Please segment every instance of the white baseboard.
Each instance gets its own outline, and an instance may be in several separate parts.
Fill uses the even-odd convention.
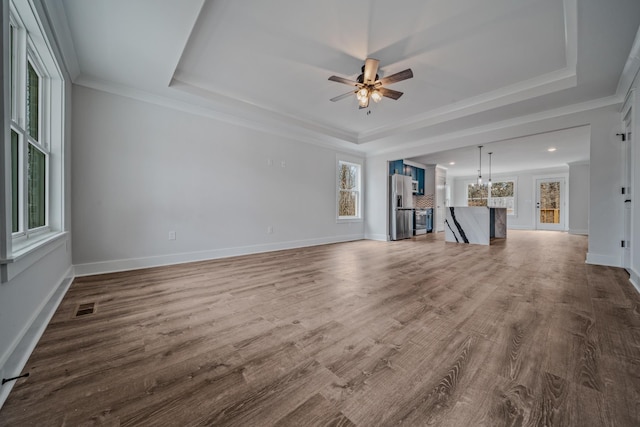
[[[507,225],[507,229],[518,230],[533,230],[536,229],[532,226],[514,225]]]
[[[640,293],[640,274],[633,269],[629,269],[630,275],[630,281],[637,291]]]
[[[588,235],[588,229],[569,229],[568,233],[570,234],[581,235]]]
[[[619,256],[606,255],[602,254],[587,253],[586,262],[588,264],[600,265],[616,267],[621,267],[621,261]]]
[[[216,259],[274,251],[351,241],[364,239],[364,234],[356,234],[313,239],[292,241],[212,250],[130,259],[105,261],[93,263],[78,264],[74,266],[74,272],[77,277],[140,269]]]
[[[9,347],[8,356],[0,366],[0,371],[3,377],[14,377],[20,375],[36,345],[41,337],[71,284],[73,280],[73,267],[70,267],[42,304],[34,314],[31,321],[25,327],[23,331]],[[4,385],[0,390],[0,409],[7,398],[15,383],[15,380]]]
[[[388,239],[387,235],[383,234],[366,234],[365,237],[365,239],[369,240],[384,241],[388,241]]]

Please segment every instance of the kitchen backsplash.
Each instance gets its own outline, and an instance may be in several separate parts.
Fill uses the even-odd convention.
[[[420,196],[413,196],[414,206],[414,207],[419,208],[433,208],[434,206],[434,195],[432,194],[426,194],[428,195]]]

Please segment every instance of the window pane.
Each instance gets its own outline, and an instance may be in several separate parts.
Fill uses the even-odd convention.
[[[349,191],[340,191],[339,200],[339,216],[357,216],[357,205],[358,193]]]
[[[341,190],[350,190],[357,189],[358,183],[358,166],[344,163],[340,163],[339,174],[339,181]]]
[[[508,182],[496,182],[492,184],[491,189],[491,197],[514,197],[514,184],[513,180]]]
[[[493,182],[490,188],[489,201],[488,206],[492,207],[507,208],[507,215],[515,215],[515,181],[505,181],[503,182]]]
[[[560,224],[560,182],[544,182],[540,184],[539,194],[540,192],[540,223]]]
[[[29,62],[28,65],[27,101],[27,118],[29,135],[38,141],[39,119],[39,77],[35,70]]]
[[[13,129],[11,132],[11,158],[12,160],[11,165],[12,187],[12,232],[18,232],[20,228],[19,217],[19,171],[19,136]]]
[[[46,155],[29,143],[28,162],[28,225],[29,229],[44,226],[46,223]]]
[[[467,206],[487,206],[488,193],[486,185],[468,184],[468,195],[467,199],[468,201]]]

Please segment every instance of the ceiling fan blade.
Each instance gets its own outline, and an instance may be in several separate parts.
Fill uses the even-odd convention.
[[[337,76],[334,75],[334,76],[329,77],[328,80],[346,84],[349,85],[358,87],[360,85],[358,82],[344,78]]]
[[[379,60],[371,58],[367,58],[365,62],[364,69],[364,84],[372,84],[375,82],[378,69],[379,65]]]
[[[377,89],[381,94],[382,96],[390,98],[396,100],[400,98],[403,94],[403,92],[393,90],[382,87],[378,89]]]
[[[355,91],[351,91],[346,93],[335,97],[330,99],[330,101],[335,102],[346,98],[355,94]]]
[[[409,79],[413,77],[413,73],[411,69],[407,69],[402,71],[383,78],[376,82],[382,85],[386,85]]]

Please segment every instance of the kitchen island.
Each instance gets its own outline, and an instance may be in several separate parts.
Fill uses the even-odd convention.
[[[490,245],[492,239],[498,238],[502,239],[506,237],[507,214],[505,208],[471,207],[447,207],[445,219],[445,241],[460,243]]]

